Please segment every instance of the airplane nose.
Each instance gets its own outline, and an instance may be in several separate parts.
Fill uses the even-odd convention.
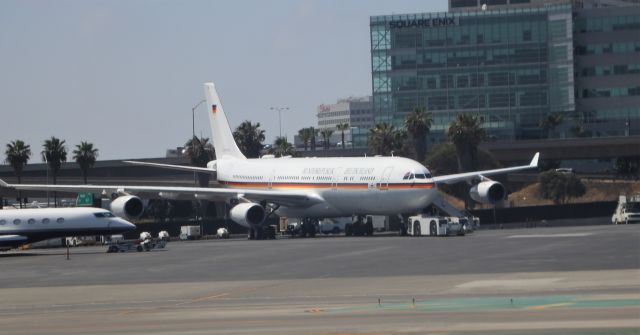
[[[131,231],[136,229],[135,225],[123,219],[119,219],[112,220],[109,225],[111,230],[120,231]]]

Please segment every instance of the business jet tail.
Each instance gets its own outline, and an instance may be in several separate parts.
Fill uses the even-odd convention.
[[[223,158],[245,159],[246,158],[239,149],[233,137],[233,135],[215,87],[214,83],[205,83],[204,88],[208,111],[214,148],[218,159]]]

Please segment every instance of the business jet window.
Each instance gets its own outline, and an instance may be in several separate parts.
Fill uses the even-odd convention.
[[[31,217],[28,221],[28,224],[35,224],[35,222],[36,220],[32,218]]]
[[[21,221],[20,219],[16,219],[12,222],[16,225],[18,225],[22,222]]]
[[[1,221],[0,219],[0,225],[5,225],[6,224],[6,220],[2,219]]]
[[[62,224],[64,222],[64,218],[57,218],[56,221],[57,223]]]
[[[94,213],[94,216],[98,218],[105,218],[114,217],[114,215],[112,213],[108,212],[103,212],[101,213]]]
[[[48,224],[50,221],[50,219],[48,218],[43,218],[42,220],[42,224]]]

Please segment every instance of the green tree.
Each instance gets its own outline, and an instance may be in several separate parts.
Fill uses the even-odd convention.
[[[405,126],[411,138],[414,147],[415,159],[419,162],[423,163],[427,150],[427,135],[429,132],[433,122],[433,118],[431,113],[426,111],[424,108],[415,108],[412,112],[407,115],[405,119]]]
[[[586,193],[586,187],[578,177],[571,173],[560,173],[552,170],[541,173],[539,176],[539,184],[540,182],[539,195],[545,199],[553,200],[554,204],[562,204],[567,203],[570,198],[575,198],[580,197]]]
[[[6,157],[5,161],[12,167],[19,183],[21,183],[22,172],[24,168],[27,164],[30,158],[31,154],[30,145],[26,145],[23,141],[19,140],[10,142],[6,145],[6,149],[5,153]]]
[[[311,140],[314,136],[314,132],[313,127],[309,127],[307,128],[303,128],[298,131],[298,135],[301,141],[303,142],[304,146],[304,150],[307,151],[308,149],[309,144]]]
[[[330,139],[334,131],[330,129],[324,129],[320,131],[320,135],[322,136],[324,143],[324,149],[329,149],[330,147]]]
[[[84,182],[84,184],[87,184],[87,178],[89,169],[95,165],[96,160],[98,156],[98,149],[93,147],[94,144],[83,141],[78,145],[76,145],[76,150],[73,151],[74,156],[73,157],[75,161],[80,167]]]
[[[30,158],[31,154],[30,145],[26,145],[23,141],[19,140],[10,142],[6,145],[6,149],[5,153],[6,157],[5,161],[12,167],[19,183],[21,183],[22,172],[24,168],[27,164]],[[22,198],[21,191],[18,191],[18,193],[20,208],[22,208]]]
[[[67,161],[67,153],[66,149],[64,145],[65,141],[52,136],[50,139],[45,140],[43,147],[44,150],[41,153],[43,159],[47,163],[53,179],[53,184],[57,184],[57,177],[62,163]],[[54,206],[57,207],[57,192],[54,191]]]
[[[341,137],[342,149],[345,149],[345,131],[349,129],[349,124],[347,123],[341,123],[337,125],[336,126],[336,130],[341,132]]]
[[[458,166],[459,172],[467,172],[476,170],[478,165],[477,156],[478,146],[486,135],[485,131],[481,126],[481,122],[477,117],[467,113],[463,113],[458,115],[454,121],[452,121],[447,132],[447,137],[454,145],[456,149],[458,161]]]
[[[208,138],[202,138],[194,137],[185,143],[185,155],[189,158],[191,166],[202,167],[206,167],[209,161],[215,159],[215,152],[213,147]],[[207,187],[209,183],[210,175],[209,173],[198,173],[199,187]]]
[[[391,154],[392,152],[397,153],[398,149],[402,147],[402,143],[398,143],[398,141],[402,141],[404,136],[406,138],[406,132],[399,132],[394,126],[384,122],[376,124],[369,131],[369,144],[374,154],[387,156]]]
[[[551,138],[551,135],[554,130],[563,122],[564,118],[563,114],[557,113],[553,113],[548,115],[539,123],[540,127],[546,131],[547,138]]]
[[[247,158],[257,158],[260,156],[260,152],[262,148],[262,143],[265,139],[265,131],[260,128],[260,122],[253,124],[248,120],[246,120],[236,128],[237,129],[233,132],[233,136],[239,148]]]
[[[276,156],[293,156],[295,153],[293,145],[289,142],[288,142],[287,138],[283,136],[284,137],[277,137],[274,143],[274,151]]]

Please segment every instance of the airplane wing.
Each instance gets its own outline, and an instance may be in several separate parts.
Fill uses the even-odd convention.
[[[208,168],[188,166],[179,165],[165,164],[145,162],[133,161],[122,161],[125,163],[133,165],[144,166],[159,168],[178,170],[184,171],[201,172],[212,173],[216,171]]]
[[[32,184],[9,184],[0,179],[0,187],[9,188],[19,190],[43,190],[67,192],[89,192],[110,195],[115,193],[119,195],[128,194],[137,195],[148,198],[182,199],[187,200],[197,199],[210,200],[246,199],[257,202],[264,201],[285,206],[308,207],[324,201],[320,196],[314,193],[271,190],[257,190],[247,189],[184,187],[158,186],[127,186],[105,185],[54,185]]]
[[[485,176],[492,175],[503,174],[505,173],[523,170],[537,168],[538,164],[539,156],[539,152],[534,155],[532,160],[529,165],[519,166],[507,168],[488,170],[471,172],[455,174],[440,176],[433,177],[433,181],[437,184],[451,184],[456,183],[462,181],[468,181],[474,179],[481,178]]]

